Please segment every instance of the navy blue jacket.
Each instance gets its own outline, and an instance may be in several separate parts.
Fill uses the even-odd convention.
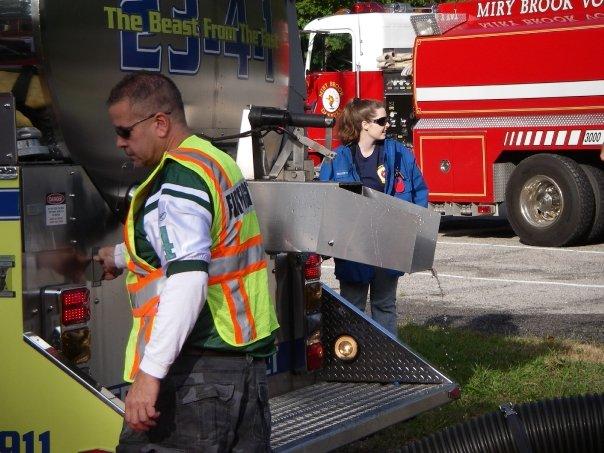
[[[396,140],[386,139],[383,144],[384,148],[384,165],[386,169],[386,182],[383,192],[395,197],[424,207],[428,207],[428,188],[416,163],[414,155],[409,149]],[[322,181],[349,182],[361,182],[354,164],[353,150],[356,144],[352,143],[347,145],[341,145],[336,150],[336,157],[332,159],[324,159],[321,168],[319,178]],[[337,279],[352,283],[368,283],[374,278],[374,267],[369,265],[335,258],[335,274]],[[404,189],[399,193],[400,184],[396,184],[397,177],[403,179]],[[397,271],[391,271],[397,275],[403,274]]]

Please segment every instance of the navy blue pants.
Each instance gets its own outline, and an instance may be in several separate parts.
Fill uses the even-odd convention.
[[[171,367],[167,376],[162,380],[156,408],[161,413],[157,426],[147,432],[136,432],[124,425],[116,453],[129,452],[265,452],[270,451],[270,429],[271,425],[265,359],[255,359],[250,356],[232,356],[226,357],[186,355],[182,354]]]

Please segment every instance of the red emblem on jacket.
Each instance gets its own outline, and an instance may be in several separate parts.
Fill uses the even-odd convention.
[[[401,193],[403,192],[405,187],[404,180],[404,179],[401,173],[397,170],[395,174],[395,180],[394,185],[395,193]]]

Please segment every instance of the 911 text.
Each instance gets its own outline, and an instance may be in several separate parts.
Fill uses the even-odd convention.
[[[35,436],[33,431],[26,432],[22,435],[16,431],[0,431],[0,453],[32,453],[40,451],[43,453],[50,453],[50,432],[46,431],[38,435],[37,437],[40,447],[36,448]]]

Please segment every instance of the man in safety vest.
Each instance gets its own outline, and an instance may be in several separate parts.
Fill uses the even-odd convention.
[[[124,243],[102,248],[96,258],[103,266],[106,279],[115,278],[124,269],[128,270],[126,282],[133,314],[133,325],[126,352],[125,379],[133,383],[126,398],[125,422],[117,451],[166,451],[171,448],[181,451],[270,451],[270,423],[265,358],[275,352],[274,333],[278,326],[269,293],[266,264],[259,226],[247,185],[236,163],[226,154],[193,134],[187,126],[180,92],[170,79],[160,74],[135,73],[126,76],[113,88],[107,101],[110,118],[117,135],[117,144],[135,165],[152,169],[150,175],[137,189],[131,202],[124,230]]]

